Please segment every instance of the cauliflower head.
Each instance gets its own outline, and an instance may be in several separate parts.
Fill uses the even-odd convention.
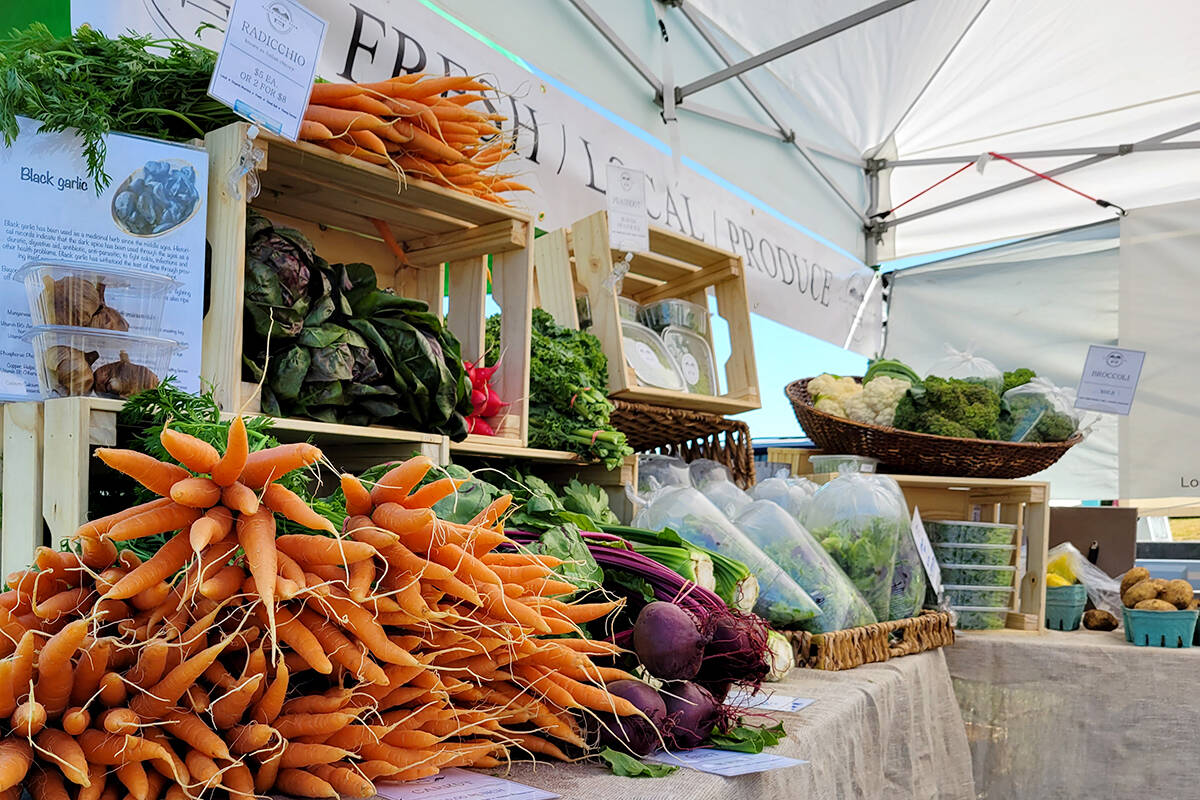
[[[892,426],[897,406],[901,399],[912,385],[910,381],[881,375],[866,384],[858,395],[846,398],[842,402],[847,417],[853,421],[884,426]]]
[[[844,418],[848,417],[846,402],[862,394],[864,388],[851,377],[839,377],[828,374],[823,374],[809,381],[808,386],[809,395],[813,398],[815,408],[820,411]]]

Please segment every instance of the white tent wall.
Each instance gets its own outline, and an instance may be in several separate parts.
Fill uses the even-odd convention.
[[[654,90],[614,50],[576,8],[565,0],[525,0],[506,4],[500,14],[495,3],[481,0],[437,0],[437,5],[522,58],[659,139],[669,142],[670,136],[654,98]],[[678,113],[679,148],[686,155],[861,259],[863,255],[862,219],[851,211],[792,146],[760,133],[687,112],[685,103]],[[590,6],[659,78],[664,74],[664,57],[669,50],[671,70],[680,83],[726,66],[680,13],[662,6],[670,40],[663,42],[653,10],[656,3],[645,0],[592,0]],[[858,160],[859,153],[830,123],[803,108],[769,73],[750,77],[762,93],[783,112],[799,138],[812,140],[850,160]],[[703,94],[704,104],[767,126],[770,122],[738,82],[733,79]],[[867,207],[866,181],[860,167],[815,152],[814,158],[861,214]],[[720,40],[736,59],[750,54],[724,35]]]
[[[1115,220],[1007,245],[892,273],[885,346],[887,356],[906,361],[921,375],[944,354],[946,344],[962,349],[973,343],[975,352],[1004,368],[1028,367],[1059,385],[1077,386],[1089,344],[1116,344],[1118,335],[1119,227]],[[1050,481],[1053,497],[1066,500],[1118,498],[1117,420],[1105,414],[1085,441],[1071,449],[1056,465],[1035,477]]]

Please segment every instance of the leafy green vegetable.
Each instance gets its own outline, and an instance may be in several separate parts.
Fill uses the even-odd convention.
[[[663,777],[678,770],[677,766],[643,762],[632,756],[606,747],[598,755],[607,763],[613,774],[621,777],[640,778],[652,778]]]
[[[85,24],[66,37],[55,37],[43,23],[35,23],[27,29],[13,32],[0,42],[0,130],[10,146],[18,133],[18,114],[41,121],[41,131],[54,132],[75,129],[80,133],[88,170],[98,195],[111,181],[104,168],[106,153],[104,136],[112,132],[134,133],[169,140],[187,140],[239,120],[231,109],[206,94],[217,55],[211,50],[180,40],[127,35],[111,39]]]
[[[931,376],[920,383],[913,384],[897,406],[893,423],[894,427],[910,431],[962,438],[998,439],[1000,433],[998,424],[1001,410],[1001,397],[987,385],[979,382],[957,379],[947,379]]]
[[[1020,368],[1016,370],[1005,372],[1003,375],[1003,387],[1000,394],[1002,395],[1011,389],[1025,384],[1037,377],[1033,370],[1026,368]]]
[[[531,446],[576,452],[602,461],[611,469],[616,468],[624,456],[634,452],[627,445],[624,435],[611,429],[610,416],[613,406],[604,393],[608,384],[607,359],[594,335],[558,326],[548,312],[535,308],[532,315],[532,339],[529,395],[530,399],[529,437]],[[488,319],[486,328],[487,364],[495,364],[500,358],[500,314]]]
[[[715,731],[706,743],[717,749],[750,753],[761,753],[765,747],[774,746],[787,736],[782,723],[769,727],[750,726],[740,725],[725,732]]]
[[[598,525],[613,524],[619,524],[620,521],[610,508],[608,498],[603,489],[595,485],[581,483],[578,479],[573,479],[562,488],[563,506],[566,510],[584,515]]]
[[[448,435],[456,441],[466,437],[465,415],[471,412],[470,387],[461,359],[459,342],[425,304],[378,289],[374,269],[366,264],[328,264],[299,231],[278,226],[252,210],[248,212],[245,278],[245,347],[243,362],[247,380],[263,379],[262,365],[267,364],[262,396],[264,412],[282,416],[303,416],[325,421],[364,425],[380,423]]]

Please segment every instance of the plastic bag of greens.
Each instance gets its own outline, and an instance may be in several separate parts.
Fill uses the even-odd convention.
[[[638,456],[638,494],[646,497],[662,487],[675,486],[691,486],[688,464],[678,457],[658,454],[643,454]]]
[[[690,487],[667,487],[654,494],[634,518],[633,526],[656,531],[669,528],[691,543],[723,554],[744,563],[757,578],[759,593],[754,612],[780,627],[795,627],[816,616],[821,611],[804,590],[750,540],[709,500],[697,489]]]
[[[804,527],[776,503],[765,500],[756,500],[743,508],[734,520],[738,528],[807,592],[820,609],[819,615],[802,623],[803,629],[815,633],[825,633],[873,623],[878,620],[862,595],[838,565]]]
[[[911,525],[907,525],[899,534],[893,573],[888,619],[893,620],[905,619],[917,615],[923,606],[928,583],[926,573],[912,534]],[[876,476],[895,486],[902,507],[907,508],[902,491],[893,479],[886,476]]]
[[[908,528],[909,518],[902,496],[895,488],[895,482],[875,474],[843,471],[814,495],[804,521],[805,526],[842,568],[867,600],[879,620],[888,620],[896,551],[901,533]]]
[[[1066,441],[1080,428],[1080,414],[1074,407],[1073,391],[1058,387],[1048,380],[1040,377],[1009,390],[1003,396],[1004,404],[1001,419],[1001,438],[1009,441],[1038,443]]]
[[[753,500],[765,500],[776,504],[793,516],[798,522],[802,521],[813,496],[819,487],[811,481],[800,478],[773,477],[759,482],[748,493]]]
[[[690,471],[692,475],[693,485],[730,519],[744,507],[752,502],[751,496],[734,484],[731,479],[729,470],[719,463],[708,461],[713,467],[696,469],[696,462],[692,463]]]
[[[1004,374],[993,362],[974,353],[974,344],[970,343],[966,350],[960,351],[946,343],[945,348],[946,355],[931,366],[926,375],[944,378],[953,378],[985,384],[999,395],[1004,385]]]

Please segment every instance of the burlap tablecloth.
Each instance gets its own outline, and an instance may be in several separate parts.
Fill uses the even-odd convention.
[[[619,778],[592,765],[516,764],[507,778],[555,792],[570,800],[710,800],[742,798],[759,800],[971,800],[975,797],[967,742],[942,651],[938,650],[840,672],[794,669],[785,682],[767,685],[780,695],[815,698],[816,703],[796,713],[772,713],[783,722],[789,736],[769,751],[810,763],[759,774],[728,778],[685,769],[660,779]]]
[[[1200,675],[1200,648],[1176,649],[1137,647],[1125,642],[1122,632],[1028,632],[962,633],[946,654],[970,740],[979,797],[989,800],[1059,800],[1138,797],[1144,794],[1174,798],[1200,798],[1195,759],[1200,710],[1197,680]]]

